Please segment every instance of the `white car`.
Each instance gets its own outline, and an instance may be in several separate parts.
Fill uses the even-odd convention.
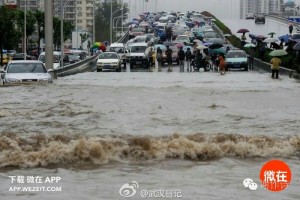
[[[122,61],[122,63],[126,62],[125,47],[126,46],[122,43],[114,43],[110,45],[109,50],[111,52],[116,52],[119,56]]]
[[[55,51],[53,53],[53,69],[56,69],[60,67],[61,52]],[[38,60],[44,63],[45,65],[46,55],[45,57],[45,52],[42,52],[39,56]]]
[[[179,35],[177,36],[175,41],[172,42],[176,43],[177,42],[189,44],[190,42],[190,40],[188,36],[186,35]]]
[[[54,71],[51,69],[47,70],[43,63],[39,61],[35,60],[15,60],[11,61],[10,61],[4,69],[0,71],[3,84],[10,84],[31,83],[51,83],[54,81],[53,80],[49,72]]]
[[[97,65],[97,72],[103,71],[106,70],[113,70],[117,72],[120,72],[121,70],[121,64],[122,62],[117,52],[104,52],[100,54],[97,60],[96,67]]]
[[[253,13],[246,13],[246,17],[244,18],[249,19],[254,19],[255,18],[255,14]]]

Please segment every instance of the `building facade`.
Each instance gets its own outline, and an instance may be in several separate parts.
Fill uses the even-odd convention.
[[[263,13],[267,14],[272,13],[280,13],[282,4],[281,1],[282,0],[240,0],[240,18],[245,18],[246,13]]]

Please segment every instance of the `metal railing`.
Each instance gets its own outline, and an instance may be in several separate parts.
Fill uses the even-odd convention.
[[[65,67],[55,69],[54,71],[58,77],[61,77],[71,75],[78,73],[80,73],[90,71],[94,71],[96,70],[96,66],[95,61],[96,63],[97,56],[93,56],[78,62],[76,62],[76,63],[64,66]]]
[[[87,58],[79,62],[77,62],[73,64],[67,65],[61,68],[58,68],[54,70],[55,74],[59,77],[60,77],[77,74],[77,73],[81,73],[89,71],[94,71],[96,70],[96,66],[97,56],[94,56]],[[116,42],[121,43],[126,43],[128,39],[129,33],[129,31],[128,31]]]

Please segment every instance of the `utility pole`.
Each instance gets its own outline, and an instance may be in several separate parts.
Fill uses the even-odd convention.
[[[46,23],[45,30],[45,62],[47,69],[53,69],[53,0],[47,0],[44,5],[45,11],[45,25]],[[55,74],[53,73],[51,73],[52,77],[55,79],[57,78]]]
[[[27,29],[26,31],[27,27],[26,28],[27,24],[27,0],[25,0],[24,15],[24,22],[25,20],[24,27],[24,60],[26,60],[27,52]]]
[[[110,46],[112,43],[112,16],[113,18],[112,14],[113,0],[111,0],[111,11],[110,24]]]

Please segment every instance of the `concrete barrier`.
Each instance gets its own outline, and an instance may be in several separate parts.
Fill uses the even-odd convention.
[[[271,64],[267,62],[261,61],[260,59],[256,59],[255,57],[254,64],[254,68],[260,69],[271,73]],[[291,78],[294,77],[295,73],[294,70],[289,69],[284,67],[280,67],[279,72],[280,75],[285,75],[291,77]]]

